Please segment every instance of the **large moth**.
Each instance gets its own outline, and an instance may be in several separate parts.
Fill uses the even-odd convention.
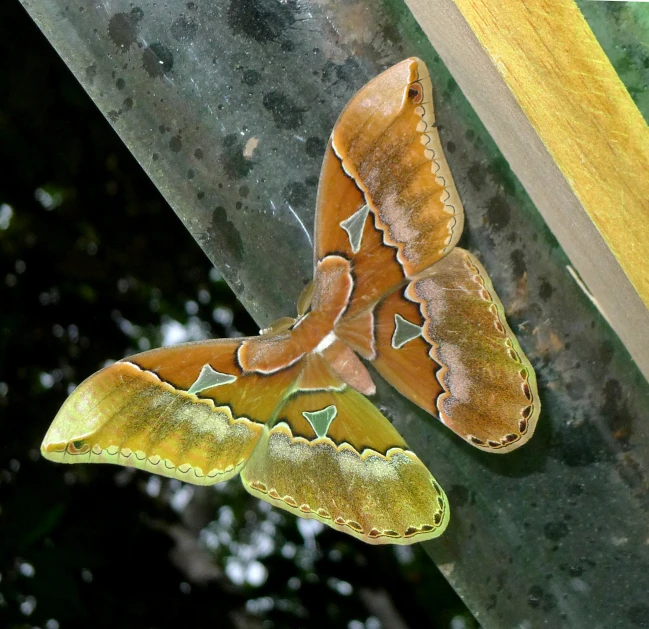
[[[482,265],[471,253],[455,246],[463,228],[463,210],[435,127],[431,82],[425,64],[412,57],[387,70],[360,90],[347,105],[335,125],[325,153],[317,198],[314,283],[298,302],[298,318],[282,320],[255,338],[213,340],[144,352],[116,362],[88,378],[67,399],[44,438],[41,451],[46,458],[63,463],[115,463],[202,485],[217,483],[239,474],[249,493],[302,517],[313,518],[367,542],[407,544],[440,536],[449,521],[449,504],[442,489],[390,422],[367,399],[376,389],[363,358],[402,394],[439,419],[463,439],[486,452],[503,453],[522,445],[533,433],[540,408],[534,371],[505,319],[504,310]]]

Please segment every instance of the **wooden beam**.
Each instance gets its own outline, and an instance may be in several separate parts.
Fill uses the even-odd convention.
[[[407,4],[505,156],[591,292],[595,300],[649,381],[649,129],[573,0],[406,0]]]

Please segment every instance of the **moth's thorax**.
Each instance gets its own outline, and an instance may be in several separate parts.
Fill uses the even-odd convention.
[[[374,394],[375,388],[369,373],[354,351],[358,350],[366,357],[367,352],[357,346],[352,337],[347,338],[347,326],[341,325],[339,334],[337,328],[349,303],[354,284],[350,261],[339,255],[330,255],[319,261],[316,268],[315,287],[310,312],[299,318],[292,329],[278,334],[245,341],[238,352],[238,360],[243,371],[270,374],[290,367],[300,361],[305,363],[304,387],[309,388],[314,380],[310,375],[315,371],[330,374],[328,386],[340,388],[345,384],[365,394]]]
[[[350,261],[339,255],[330,255],[317,262],[314,285],[314,292],[311,304],[311,311],[299,319],[292,329],[292,337],[305,354],[315,351],[322,353],[335,339],[333,335],[336,326],[348,305],[352,293],[354,282],[352,274]]]

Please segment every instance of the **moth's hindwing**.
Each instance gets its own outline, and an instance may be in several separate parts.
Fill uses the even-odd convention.
[[[535,373],[506,319],[503,307],[485,270],[477,259],[466,250],[457,248],[402,290],[397,290],[376,308],[377,359],[373,362],[378,371],[403,394],[440,419],[446,425],[474,446],[493,452],[507,452],[525,443],[533,434],[540,409]]]
[[[352,389],[346,388],[341,391],[295,392],[280,411],[274,426],[265,432],[242,473],[243,484],[252,494],[302,517],[313,518],[371,544],[407,544],[436,537],[442,533],[449,521],[449,506],[444,492],[421,461],[407,446],[403,439],[386,418],[364,397]]]

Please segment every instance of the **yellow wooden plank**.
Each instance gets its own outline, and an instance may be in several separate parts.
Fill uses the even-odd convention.
[[[405,0],[415,16],[510,163],[601,308],[644,373],[649,378],[649,160],[649,129],[573,0]]]
[[[500,0],[456,0],[456,4],[466,19],[545,145],[646,305],[649,306],[649,145],[649,129],[578,8],[572,0]]]

